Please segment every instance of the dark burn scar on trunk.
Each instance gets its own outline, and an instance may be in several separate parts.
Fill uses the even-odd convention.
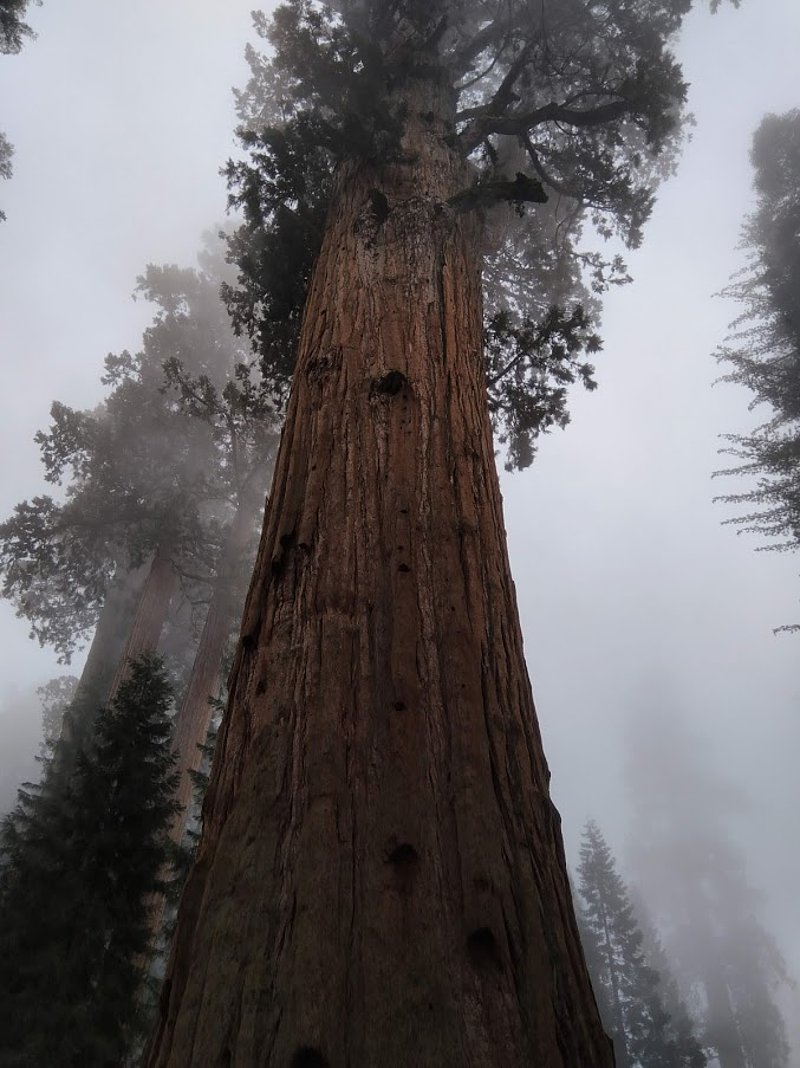
[[[311,1047],[301,1047],[295,1054],[291,1062],[291,1068],[329,1068],[329,1062],[318,1050]]]
[[[371,211],[377,225],[381,226],[388,217],[390,212],[388,200],[383,193],[375,189],[371,189],[368,194]]]
[[[471,963],[477,971],[482,972],[496,969],[502,971],[502,964],[496,940],[492,931],[487,927],[482,927],[471,932],[467,939],[467,953]]]
[[[271,561],[271,568],[273,575],[278,576],[283,569],[289,552],[296,542],[296,531],[292,529],[279,537],[279,542],[280,550],[273,557]]]
[[[368,191],[365,203],[354,223],[353,230],[354,234],[362,239],[368,248],[372,248],[375,244],[382,227],[388,218],[391,211],[387,197],[380,190],[372,188]]]
[[[395,887],[403,897],[408,897],[412,892],[419,863],[419,856],[415,848],[410,843],[404,842],[400,844],[394,845],[387,850],[386,862],[392,869]]]
[[[370,390],[371,395],[395,396],[401,392],[408,383],[406,376],[401,372],[397,370],[392,370],[383,376],[373,380]]]

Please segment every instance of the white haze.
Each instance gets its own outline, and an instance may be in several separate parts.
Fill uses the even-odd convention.
[[[737,309],[713,297],[742,259],[736,248],[742,216],[752,207],[749,138],[764,113],[800,106],[798,0],[745,0],[740,11],[698,12],[688,22],[681,51],[697,124],[676,176],[663,189],[642,250],[629,258],[636,282],[608,299],[597,393],[572,398],[573,425],[546,438],[531,471],[503,479],[510,547],[532,678],[569,852],[574,856],[581,824],[591,814],[624,860],[630,823],[623,777],[624,725],[631,715],[645,716],[667,691],[710,742],[716,773],[742,789],[751,806],[732,815],[732,830],[745,852],[749,879],[764,892],[762,917],[800,978],[800,934],[796,902],[800,863],[795,824],[800,806],[798,636],[772,635],[773,626],[800,621],[800,584],[796,557],[754,552],[759,542],[720,524],[733,510],[711,499],[728,487],[712,481],[720,435],[754,425],[744,390],[711,384],[719,372],[711,356]],[[2,391],[0,513],[43,489],[32,433],[47,424],[51,399],[86,408],[100,398],[99,375],[105,353],[135,346],[150,311],[130,299],[136,276],[148,261],[192,264],[202,230],[224,215],[225,191],[216,170],[235,149],[231,86],[244,84],[250,1],[146,0],[127,6],[100,0],[48,1],[29,15],[40,35],[17,57],[0,57],[0,127],[15,145],[15,177],[0,184],[0,205],[9,217],[0,227],[0,323]],[[25,691],[63,670],[26,638],[25,626],[4,602],[0,606],[0,692]],[[19,726],[20,746],[30,745],[28,727]]]

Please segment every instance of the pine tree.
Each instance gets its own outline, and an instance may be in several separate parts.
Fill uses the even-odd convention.
[[[643,717],[631,733],[629,777],[635,815],[633,860],[636,879],[658,922],[682,989],[695,997],[701,1009],[704,1045],[714,1051],[721,1068],[787,1068],[789,1055],[784,1023],[775,1000],[776,990],[788,980],[785,964],[774,940],[758,919],[758,895],[745,876],[744,861],[725,826],[731,811],[743,803],[736,790],[715,775],[702,743],[672,709],[658,717]]]
[[[646,961],[642,935],[625,883],[618,874],[613,856],[596,823],[589,821],[584,830],[580,856],[580,894],[583,900],[580,917],[587,962],[605,1025],[612,1034],[618,1068],[703,1068],[706,1060],[696,1040],[685,1033],[680,1020],[676,1026],[665,1006],[661,976]]]
[[[514,463],[527,463],[538,423],[525,408],[528,392],[560,378],[579,377],[596,336],[582,295],[626,275],[624,264],[595,253],[590,228],[638,244],[659,174],[680,143],[686,87],[670,47],[690,0],[627,0],[598,6],[577,0],[487,3],[472,0],[344,0],[332,7],[294,0],[256,23],[273,48],[271,59],[251,52],[253,80],[239,98],[249,158],[231,172],[247,221],[232,250],[243,277],[229,294],[240,321],[293,378],[287,415],[204,812],[204,833],[181,905],[160,1024],[148,1064],[353,1064],[607,1067],[611,1057],[586,977],[527,674],[504,537],[490,416]],[[485,354],[482,276],[486,280],[487,312],[506,314]],[[537,283],[550,272],[556,299]],[[539,332],[552,303],[561,309]]]
[[[26,1068],[51,1064],[88,1068],[120,1064],[141,1024],[142,999],[136,997],[143,979],[137,959],[147,947],[147,896],[164,888],[161,874],[169,857],[167,830],[176,806],[173,797],[176,782],[170,745],[171,689],[162,663],[156,657],[143,657],[133,664],[111,705],[97,714],[91,744],[78,754],[68,789],[53,790],[51,777],[46,773],[40,786],[20,793],[18,807],[3,823],[0,877],[0,1066]]]
[[[749,489],[717,498],[729,503],[748,506],[744,512],[726,521],[767,538],[769,549],[796,549],[800,541],[800,297],[800,248],[796,237],[800,226],[800,109],[781,116],[767,115],[754,135],[751,158],[755,171],[756,208],[743,225],[742,245],[749,253],[749,263],[724,293],[738,301],[743,309],[726,344],[717,353],[717,359],[730,367],[723,380],[742,384],[753,394],[750,406],[765,414],[766,420],[749,434],[729,435],[725,452],[736,459],[735,467],[718,474],[756,479]]]
[[[633,891],[630,896],[643,938],[642,947],[645,961],[659,976],[658,992],[665,1010],[669,1017],[669,1024],[666,1030],[667,1039],[672,1042],[678,1054],[675,1065],[705,1065],[707,1060],[698,1040],[699,1026],[691,1014],[675,977],[673,967],[659,934],[639,893]]]
[[[0,54],[14,54],[19,52],[25,39],[33,36],[30,26],[24,22],[24,17],[31,0],[0,0]],[[32,0],[36,3],[41,3],[41,0]]]

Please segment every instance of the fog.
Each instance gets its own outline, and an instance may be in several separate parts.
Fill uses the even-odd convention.
[[[687,22],[680,50],[696,122],[675,176],[663,185],[641,249],[628,257],[634,283],[611,293],[606,303],[596,393],[573,393],[570,425],[545,436],[530,470],[502,477],[509,545],[531,676],[567,848],[573,864],[582,826],[590,816],[600,824],[628,880],[654,897],[658,879],[642,858],[643,781],[651,784],[665,767],[676,769],[662,790],[680,800],[686,779],[681,760],[659,762],[649,743],[672,717],[686,725],[686,743],[708,774],[693,781],[692,808],[714,813],[714,824],[742,859],[756,917],[783,953],[790,975],[800,979],[800,925],[797,920],[800,719],[797,636],[773,630],[800,621],[798,566],[794,555],[758,551],[760,541],[723,524],[736,510],[712,499],[729,488],[711,478],[727,462],[718,455],[721,434],[743,432],[760,421],[744,389],[714,382],[721,372],[713,357],[738,309],[717,294],[744,260],[738,246],[741,223],[753,204],[750,141],[762,115],[800,106],[797,72],[800,8],[795,0],[745,0],[740,10],[696,11]],[[0,327],[3,418],[0,422],[0,519],[22,498],[46,491],[33,434],[48,424],[51,400],[89,409],[100,400],[102,361],[108,351],[135,350],[153,311],[130,296],[147,262],[193,265],[203,230],[224,219],[226,191],[218,170],[236,150],[232,88],[245,82],[244,44],[252,39],[249,3],[188,0],[121,6],[89,0],[62,5],[47,0],[27,16],[39,35],[17,56],[0,56],[0,126],[14,146],[14,176],[0,186]],[[29,774],[41,737],[34,688],[67,670],[27,636],[27,625],[4,600],[0,604],[0,808],[7,808],[9,780]],[[780,995],[800,1066],[800,1001],[787,985]],[[669,902],[660,905],[669,950]]]

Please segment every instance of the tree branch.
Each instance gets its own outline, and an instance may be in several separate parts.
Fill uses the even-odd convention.
[[[523,136],[536,126],[546,122],[559,122],[579,128],[598,126],[622,118],[633,110],[632,104],[623,100],[616,101],[587,110],[578,110],[553,102],[531,111],[496,115],[491,114],[488,109],[491,105],[481,109],[471,109],[458,115],[457,119],[474,117],[474,121],[461,133],[460,144],[466,153],[471,152],[489,133],[496,133]]]
[[[516,22],[516,17],[508,16],[504,19],[492,19],[483,30],[474,35],[465,46],[454,54],[452,63],[457,72],[466,72],[473,60],[494,43],[498,41],[512,29]]]

